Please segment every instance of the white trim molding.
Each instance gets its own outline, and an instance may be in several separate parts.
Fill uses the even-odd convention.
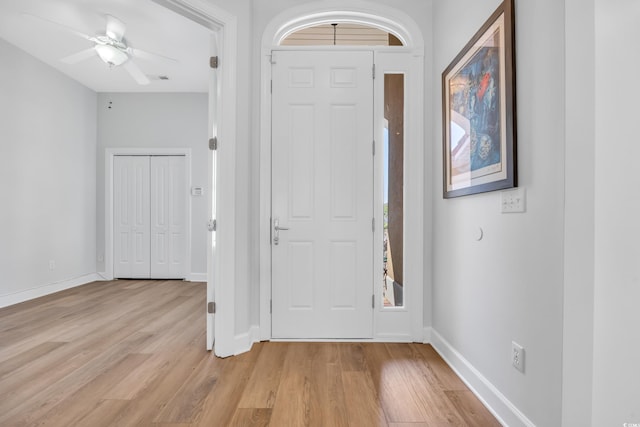
[[[188,281],[195,282],[207,282],[207,273],[190,273],[190,274],[187,278]]]
[[[1,308],[38,298],[65,290],[84,285],[89,283],[103,280],[98,274],[94,273],[39,286],[26,290],[6,295],[0,296],[0,308]]]
[[[288,9],[277,16],[266,27],[261,45],[269,50],[273,47],[280,45],[281,41],[293,32],[313,26],[329,23],[356,23],[368,26],[372,26],[393,34],[401,40],[404,46],[414,51],[422,51],[424,44],[421,30],[411,17],[398,9],[362,0],[327,0],[312,2]]]
[[[437,352],[486,407],[496,418],[502,425],[514,427],[536,427],[534,423],[530,420],[476,368],[472,364],[435,330],[431,328],[431,344]]]

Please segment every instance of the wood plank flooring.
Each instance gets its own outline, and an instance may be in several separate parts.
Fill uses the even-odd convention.
[[[176,281],[140,281],[130,280],[93,283],[0,310],[0,426],[293,426],[387,426],[391,427],[448,426],[496,426],[500,425],[429,345],[364,343],[258,343],[249,353],[221,360],[205,350],[205,284]]]

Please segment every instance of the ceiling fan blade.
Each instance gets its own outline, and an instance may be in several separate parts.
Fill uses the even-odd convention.
[[[66,25],[35,15],[25,13],[24,15],[33,18],[43,21],[56,27],[64,30],[89,41],[96,42],[95,37],[86,34],[80,31]]]
[[[177,63],[178,61],[176,59],[155,53],[129,47],[128,49],[131,55],[135,56],[135,57],[144,59],[149,60],[162,60]]]
[[[136,81],[139,85],[146,85],[150,83],[150,81],[148,78],[136,64],[130,59],[122,65]]]
[[[68,64],[75,64],[90,58],[97,55],[94,48],[90,48],[63,58],[62,57],[61,61]]]
[[[107,20],[106,29],[106,35],[109,37],[118,41],[122,41],[126,30],[126,25],[122,21],[115,17],[111,15],[106,15],[106,22]]]

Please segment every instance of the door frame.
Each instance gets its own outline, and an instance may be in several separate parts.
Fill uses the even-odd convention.
[[[271,339],[271,177],[271,50],[287,50],[279,44],[289,33],[303,28],[325,23],[342,22],[354,22],[379,28],[394,34],[404,43],[403,47],[335,47],[341,50],[372,50],[375,57],[385,52],[391,52],[413,58],[410,72],[412,77],[406,91],[417,95],[404,103],[414,110],[406,128],[406,133],[410,139],[405,142],[405,202],[412,198],[411,215],[408,205],[405,209],[405,230],[411,230],[412,239],[405,239],[405,254],[414,253],[413,258],[405,260],[405,273],[412,290],[411,298],[417,301],[411,312],[411,332],[397,334],[384,332],[379,329],[381,311],[377,303],[374,312],[374,341],[412,341],[423,342],[429,339],[424,323],[424,290],[429,285],[424,282],[425,270],[430,271],[430,258],[425,256],[424,233],[425,203],[424,152],[424,43],[421,32],[411,17],[396,9],[374,3],[358,1],[356,6],[350,7],[350,0],[327,0],[294,7],[280,14],[269,23],[263,35],[261,48],[260,121],[260,223],[259,228],[260,250],[260,300],[259,333],[261,341]],[[307,48],[304,50],[327,50],[323,48]],[[302,50],[298,45],[290,50]]]
[[[106,280],[113,280],[114,276],[114,261],[113,257],[114,243],[114,217],[113,213],[114,199],[114,176],[113,172],[114,164],[114,157],[119,156],[185,156],[185,168],[186,180],[185,191],[187,195],[188,202],[186,208],[186,219],[185,228],[187,231],[186,235],[185,262],[185,280],[192,281],[191,262],[191,237],[192,199],[190,196],[190,189],[192,185],[192,161],[191,148],[105,148],[105,155],[105,258]]]
[[[235,341],[235,276],[236,260],[235,256],[236,238],[235,234],[236,202],[236,161],[237,107],[238,21],[236,16],[206,0],[151,0],[154,2],[210,29],[216,35],[212,42],[212,49],[220,59],[217,100],[210,89],[209,94],[209,138],[217,137],[220,147],[217,151],[218,163],[216,182],[222,183],[215,192],[217,209],[216,256],[208,249],[207,260],[207,303],[215,302],[217,307],[215,315],[203,307],[206,317],[207,332],[206,341],[206,350],[214,350],[216,356],[224,357],[239,353]],[[209,183],[212,182],[212,162],[209,158]],[[217,123],[213,122],[213,112],[217,111]],[[212,188],[207,195],[210,199],[213,195]],[[211,235],[207,245],[211,247]]]

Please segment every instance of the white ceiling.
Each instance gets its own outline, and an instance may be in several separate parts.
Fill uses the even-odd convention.
[[[0,0],[0,37],[97,92],[208,92],[209,57],[211,34],[210,30],[149,0]],[[126,24],[125,40],[131,47],[173,58],[178,61],[133,59],[152,82],[145,86],[138,85],[122,67],[110,68],[96,56],[73,65],[63,63],[59,59],[92,47],[92,43],[58,26],[39,19],[34,16],[57,22],[91,36],[105,33],[105,18],[107,14],[115,16]],[[170,80],[158,80],[159,75],[168,76]]]

